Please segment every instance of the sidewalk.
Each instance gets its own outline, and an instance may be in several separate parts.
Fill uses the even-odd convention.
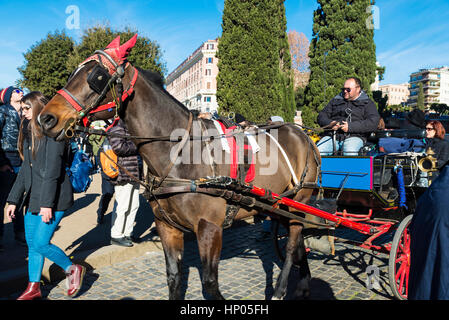
[[[154,225],[154,218],[151,208],[141,194],[140,199],[140,206],[136,219],[134,234],[140,237],[143,241],[129,248],[110,245],[110,232],[111,214],[114,204],[114,197],[111,202],[102,225],[96,225],[96,212],[101,194],[101,179],[100,174],[95,174],[91,185],[86,193],[75,194],[75,203],[62,220],[51,242],[59,247],[75,262],[79,262],[89,269],[93,269],[109,265],[135,257],[154,250],[162,250],[161,242],[152,240],[153,233],[149,231]],[[12,223],[8,222],[5,216],[5,230],[3,240],[4,251],[0,253],[0,299],[11,294],[24,290],[28,281],[27,256],[27,248],[15,242]],[[59,267],[46,259],[42,276],[42,280],[51,282],[63,280],[64,275]]]

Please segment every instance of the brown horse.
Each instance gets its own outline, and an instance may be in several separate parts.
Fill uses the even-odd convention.
[[[132,136],[149,137],[171,136],[177,130],[177,136],[183,136],[182,131],[189,127],[191,112],[166,91],[159,76],[151,72],[135,68],[124,59],[133,45],[132,39],[121,47],[116,39],[103,51],[98,51],[75,71],[62,91],[55,95],[40,114],[39,121],[46,135],[62,139],[73,121],[88,116],[90,120],[109,119],[115,114],[115,106],[111,105],[102,111],[91,113],[100,109],[98,105],[113,102],[113,93],[123,98],[123,102],[115,100],[120,107],[118,113],[125,122]],[[156,224],[164,250],[170,299],[180,299],[181,265],[183,257],[184,228],[192,231],[196,234],[203,270],[202,283],[204,289],[216,299],[223,299],[218,287],[218,267],[222,245],[222,231],[226,213],[227,202],[224,198],[189,192],[168,194],[149,201],[155,214],[159,212],[159,204],[167,216],[156,215]],[[287,160],[270,138],[256,140],[267,152],[260,151],[254,154],[256,176],[252,184],[281,194],[294,187],[293,173],[305,183],[316,183],[320,164],[319,152],[308,136],[293,124],[286,124],[277,130],[278,140],[291,164],[290,169]],[[139,146],[139,151],[153,176],[165,176],[165,171],[169,168],[168,178],[195,179],[208,176],[230,176],[230,164],[215,159],[226,159],[226,151],[219,147],[212,148],[206,141],[187,142],[180,153],[172,151],[182,143],[155,139],[148,141],[133,137],[133,141]],[[297,290],[298,295],[308,296],[310,275],[302,231],[305,225],[288,219],[282,221],[289,231],[285,262],[276,285],[273,298],[280,299],[285,296],[288,276],[292,263],[301,266]],[[120,79],[126,89],[124,94],[118,91],[115,79],[109,82],[110,90],[98,80],[97,73],[101,64],[113,78]],[[213,132],[214,125],[213,121],[194,119],[189,134]],[[305,204],[313,193],[313,188],[303,188],[292,198]],[[257,214],[257,209],[241,206],[234,219],[241,219]],[[196,163],[193,159],[198,152],[198,146],[204,159]],[[169,164],[177,158],[177,162],[171,167]],[[97,83],[92,82],[96,76]]]

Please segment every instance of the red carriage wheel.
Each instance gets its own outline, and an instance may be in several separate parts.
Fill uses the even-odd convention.
[[[397,299],[403,300],[407,299],[408,291],[408,286],[410,263],[410,234],[408,228],[413,215],[409,215],[400,223],[395,233],[393,240],[389,258],[389,280],[390,286],[394,295]]]

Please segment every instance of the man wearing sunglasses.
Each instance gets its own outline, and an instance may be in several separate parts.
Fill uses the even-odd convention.
[[[2,244],[4,224],[3,226],[4,214],[4,208],[7,197],[22,163],[17,147],[18,143],[19,130],[21,121],[21,100],[23,96],[23,91],[15,87],[11,86],[0,91],[0,154],[4,155],[3,160],[0,164],[0,251],[3,250]],[[24,235],[23,214],[16,212],[13,222],[16,241],[23,245],[26,245]]]
[[[379,123],[380,117],[375,104],[361,88],[361,81],[355,77],[351,77],[346,80],[340,94],[334,97],[328,104],[319,114],[317,120],[319,125],[328,129],[324,133],[324,135],[317,144],[319,150],[322,155],[331,155],[335,152],[341,151],[345,155],[358,155],[359,151],[363,146],[366,141],[366,137],[372,132],[376,130]]]

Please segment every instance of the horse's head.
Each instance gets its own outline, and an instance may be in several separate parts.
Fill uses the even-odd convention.
[[[38,121],[46,135],[61,140],[72,135],[74,124],[82,122],[86,125],[88,120],[107,119],[113,117],[116,112],[116,103],[125,99],[131,94],[137,77],[137,70],[135,69],[134,75],[130,81],[128,90],[122,94],[121,90],[117,88],[122,86],[121,81],[125,74],[125,70],[129,63],[125,60],[136,42],[137,34],[127,42],[120,46],[120,35],[115,39],[103,50],[98,50],[90,57],[80,64],[70,77],[66,85],[52,98],[39,115]]]

